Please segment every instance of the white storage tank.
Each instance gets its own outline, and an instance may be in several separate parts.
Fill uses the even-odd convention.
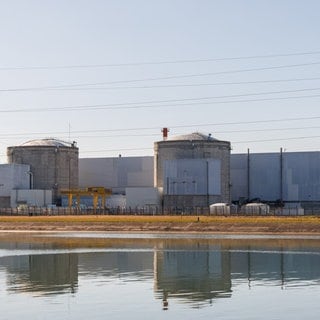
[[[241,211],[246,214],[249,215],[265,215],[269,214],[270,210],[270,209],[269,205],[262,203],[250,203],[243,206]]]
[[[224,203],[215,203],[210,205],[210,215],[230,215],[230,206],[228,204]]]

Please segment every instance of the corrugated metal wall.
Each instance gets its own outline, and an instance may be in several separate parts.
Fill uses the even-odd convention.
[[[320,201],[320,152],[295,152],[291,153],[283,152],[277,153],[245,154],[239,154],[231,155],[231,182],[232,186],[231,190],[232,200],[235,201],[241,198],[250,199],[257,198],[268,201],[275,201],[282,198],[283,201],[290,201],[294,202],[307,201]]]

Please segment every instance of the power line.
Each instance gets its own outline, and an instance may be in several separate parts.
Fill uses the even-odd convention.
[[[30,109],[21,108],[0,110],[0,113],[9,113],[32,112],[40,112],[49,111],[53,112],[62,111],[88,111],[105,109],[130,109],[151,108],[164,107],[185,106],[222,103],[248,102],[253,101],[263,101],[274,100],[307,98],[313,97],[317,97],[320,95],[297,96],[287,97],[265,98],[261,99],[241,100],[222,101],[216,102],[208,102],[204,103],[199,101],[205,100],[216,99],[233,98],[250,96],[269,95],[273,94],[294,93],[309,91],[316,91],[320,90],[320,88],[305,88],[303,89],[287,90],[252,93],[244,94],[226,95],[206,97],[190,98],[178,99],[158,100],[154,100],[142,102],[131,102],[121,103],[107,104],[91,105],[73,106],[57,107],[35,108],[28,108]],[[183,102],[185,101],[196,101],[193,103],[173,104],[176,102]],[[160,104],[165,103],[167,104]]]
[[[226,82],[206,83],[184,84],[179,84],[157,85],[135,86],[127,86],[105,87],[78,87],[70,88],[62,86],[54,87],[56,86],[50,87],[44,87],[22,88],[0,89],[0,92],[14,92],[37,91],[47,91],[45,90],[54,91],[60,90],[63,91],[76,91],[99,90],[115,90],[138,89],[143,89],[166,88],[193,87],[214,86],[233,85],[256,84],[281,83],[292,82],[309,81],[313,81],[320,80],[320,77],[314,77],[312,78],[297,78],[289,79],[267,80],[244,81],[234,82]]]
[[[267,67],[251,68],[247,69],[229,70],[213,72],[179,75],[175,75],[163,77],[156,77],[137,79],[126,80],[122,80],[103,82],[87,83],[77,84],[63,85],[53,86],[33,87],[27,88],[5,89],[2,90],[21,91],[43,90],[65,88],[73,88],[87,86],[93,86],[111,84],[131,83],[136,82],[154,81],[163,80],[183,79],[188,78],[200,77],[216,75],[228,74],[248,72],[261,71],[281,69],[288,68],[302,67],[309,66],[320,65],[320,62],[315,62],[298,64],[282,65]]]
[[[320,135],[315,135],[317,136],[309,136],[293,137],[285,138],[267,139],[259,140],[255,140],[237,141],[231,143],[233,144],[250,143],[271,142],[274,141],[283,141],[294,140],[307,139],[320,138]]]
[[[230,126],[248,124],[255,124],[268,123],[294,121],[316,120],[320,119],[320,116],[315,116],[311,117],[304,117],[286,118],[282,118],[259,120],[246,121],[228,122],[204,123],[189,124],[181,125],[169,125],[168,127],[171,129],[188,128],[195,127],[222,126]],[[162,126],[157,126],[155,127],[146,127],[124,128],[109,129],[81,130],[76,130],[71,132],[72,135],[77,134],[87,133],[120,132],[132,131],[155,130],[160,130]],[[55,135],[68,134],[68,131],[57,131],[55,132],[29,132],[5,134],[0,134],[0,137],[13,137],[31,135],[44,135],[46,136],[51,135]],[[241,131],[215,131],[215,133],[226,133],[239,132]],[[308,128],[318,128],[316,127],[305,127]],[[302,127],[298,128],[297,129],[302,129]],[[276,130],[281,130],[280,128]],[[129,134],[132,136],[132,133]]]
[[[314,129],[320,129],[320,127],[319,126],[313,127],[307,126],[309,127],[299,127],[281,128],[273,128],[255,129],[236,130],[218,131],[213,131],[216,133],[239,133],[254,132],[279,131],[297,130]]]
[[[319,126],[313,127],[307,126],[309,127],[300,127],[278,128],[274,128],[254,129],[232,130],[219,131],[213,130],[214,134],[238,133],[259,132],[275,132],[282,131],[301,130],[320,129],[320,127]],[[147,137],[158,137],[162,136],[158,133],[146,134],[148,133],[142,134],[127,134],[105,135],[73,135],[73,139],[84,139],[82,138],[90,139],[105,138],[103,139],[110,138],[114,139],[119,138],[126,138]],[[61,139],[66,139],[69,137],[61,137]],[[178,135],[178,133],[175,134]]]
[[[296,140],[309,139],[320,138],[320,135],[315,135],[311,136],[306,136],[292,137],[282,138],[270,139],[250,140],[235,141],[231,143],[233,144],[254,143],[270,142],[277,141],[285,141]],[[130,151],[134,151],[151,150],[154,148],[150,147],[144,147],[142,148],[120,148],[114,149],[94,150],[89,150],[85,151],[81,150],[81,154],[94,153],[109,152]],[[5,154],[1,154],[0,156],[5,156]]]
[[[47,66],[31,66],[9,67],[0,67],[0,70],[4,71],[15,70],[39,70],[62,69],[85,69],[94,68],[117,67],[127,67],[134,66],[153,65],[176,64],[194,63],[207,62],[230,61],[235,60],[263,59],[267,58],[286,57],[297,56],[316,55],[320,54],[320,51],[312,51],[308,52],[288,53],[277,54],[261,55],[246,56],[230,57],[219,58],[197,59],[171,60],[164,61],[138,62],[124,63],[102,64],[95,64],[73,65]]]
[[[302,78],[290,79],[268,80],[245,81],[233,82],[227,82],[205,83],[183,84],[154,85],[138,86],[128,86],[106,87],[98,87],[76,88],[71,88],[51,89],[54,90],[70,91],[69,90],[75,91],[98,90],[116,90],[139,89],[146,89],[169,88],[174,88],[193,87],[216,86],[234,85],[255,84],[283,83],[291,82],[308,81],[313,81],[320,80],[320,77],[316,77],[312,78]]]
[[[252,143],[270,142],[277,141],[287,141],[294,140],[309,139],[320,138],[320,135],[316,135],[314,136],[303,136],[297,137],[281,138],[271,139],[253,140],[237,141],[230,143],[233,144]],[[144,148],[125,148],[113,149],[95,150],[81,151],[81,153],[93,153],[110,152],[129,151],[147,150],[151,150],[154,148],[150,147],[146,147]]]
[[[266,123],[275,122],[292,121],[311,120],[313,120],[320,119],[320,116],[316,116],[312,117],[306,117],[286,118],[279,118],[275,119],[257,120],[245,121],[229,122],[222,122],[207,124],[204,125],[206,126],[217,126],[234,125],[251,124]],[[185,128],[193,126],[199,126],[199,124],[194,124],[192,125],[188,125],[172,126],[168,126],[171,128]]]
[[[238,133],[259,132],[269,132],[280,131],[301,130],[320,129],[320,127],[319,126],[313,127],[307,126],[309,127],[300,127],[280,128],[274,128],[254,129],[235,130],[217,131],[213,130],[214,134],[229,133]],[[156,134],[133,134],[127,135],[129,134],[113,135],[109,135],[105,136],[105,135],[94,136],[90,135],[82,136],[73,136],[76,138],[112,138],[112,139],[116,138],[120,138],[127,137],[125,138],[132,137],[154,137],[158,136],[159,138],[160,134],[158,133],[154,133]]]

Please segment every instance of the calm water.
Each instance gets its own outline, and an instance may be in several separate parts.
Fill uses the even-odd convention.
[[[153,319],[307,319],[320,319],[320,238],[256,237],[252,236],[222,237],[187,235],[137,235],[84,233],[78,234],[0,234],[0,319]]]

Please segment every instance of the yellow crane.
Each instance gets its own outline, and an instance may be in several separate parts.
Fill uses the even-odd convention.
[[[78,188],[72,189],[65,189],[61,190],[61,194],[69,196],[68,197],[68,204],[69,208],[71,208],[73,203],[73,198],[76,197],[77,205],[78,208],[80,208],[80,202],[81,196],[92,196],[93,200],[93,207],[95,211],[98,205],[99,197],[101,197],[103,205],[105,205],[106,197],[111,195],[113,191],[109,188],[99,187],[87,187],[89,188],[77,189]]]

